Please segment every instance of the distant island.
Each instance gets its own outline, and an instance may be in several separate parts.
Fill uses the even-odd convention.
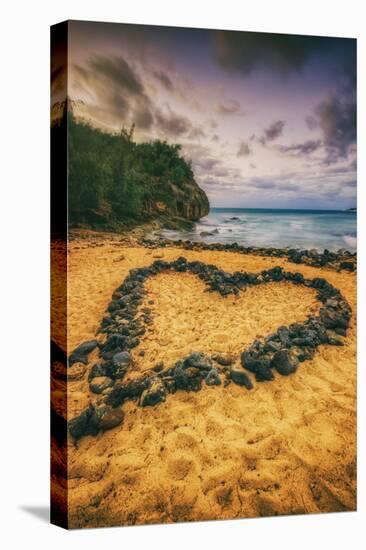
[[[61,115],[53,122],[51,131],[55,133],[62,131],[63,125],[68,124],[69,147],[68,152],[69,171],[68,176],[69,222],[71,226],[88,226],[92,228],[114,231],[150,222],[168,229],[182,229],[188,227],[193,223],[209,213],[209,202],[205,193],[196,183],[191,165],[181,154],[181,145],[158,140],[141,143],[134,142],[134,124],[128,129],[122,129],[119,134],[112,134],[93,127],[83,121],[77,121],[65,103],[64,107],[60,107]]]
[[[354,207],[347,209],[346,212],[357,212],[357,208],[355,207]]]

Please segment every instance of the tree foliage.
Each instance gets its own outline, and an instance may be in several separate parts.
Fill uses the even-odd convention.
[[[153,186],[157,187],[163,182],[169,182],[179,187],[189,180],[193,180],[191,165],[181,155],[181,145],[170,145],[165,141],[158,140],[142,143],[136,143],[133,138],[133,125],[129,130],[123,129],[119,135],[112,135],[93,128],[85,124],[77,123],[70,115],[69,122],[69,155],[68,159],[69,171],[68,195],[69,199],[69,222],[90,222],[107,218],[112,222],[138,220],[143,216]]]

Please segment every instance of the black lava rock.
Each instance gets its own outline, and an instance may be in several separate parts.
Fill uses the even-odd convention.
[[[142,307],[142,316],[135,318],[145,295],[144,284],[147,277],[169,270],[192,272],[203,281],[209,291],[217,292],[223,297],[237,294],[248,285],[255,285],[284,280],[316,289],[318,299],[323,305],[318,316],[310,315],[304,323],[293,323],[289,327],[283,326],[263,340],[255,340],[248,349],[240,355],[243,368],[255,374],[256,381],[273,380],[273,368],[284,376],[296,371],[299,362],[312,358],[319,344],[342,345],[351,318],[351,308],[338,290],[323,278],[305,279],[302,273],[288,272],[277,266],[259,273],[227,272],[212,265],[197,261],[188,262],[183,256],[172,262],[158,260],[148,267],[133,269],[115,292],[108,307],[109,315],[103,318],[99,331],[108,335],[105,344],[100,345],[103,362],[93,366],[89,375],[90,386],[93,391],[106,393],[102,405],[91,406],[70,422],[70,432],[76,439],[87,434],[95,435],[99,431],[120,423],[124,417],[122,411],[116,412],[116,407],[128,399],[139,399],[140,406],[152,406],[164,400],[167,393],[179,390],[198,391],[204,379],[207,385],[218,385],[222,383],[218,368],[213,367],[212,359],[222,366],[221,371],[226,373],[224,385],[233,382],[251,389],[253,385],[251,380],[241,367],[231,367],[233,360],[226,354],[216,354],[211,358],[200,352],[193,352],[166,370],[162,364],[157,364],[148,375],[123,384],[122,380],[132,362],[129,351],[140,343],[140,338],[148,328],[144,326],[153,322],[151,308]],[[319,253],[315,250],[266,249],[240,246],[236,243],[222,245],[179,241],[176,245],[189,250],[223,250],[285,258],[296,263],[305,263],[316,266],[332,264],[337,268],[353,270],[355,256],[345,251]],[[69,359],[69,366],[76,362],[87,363],[89,353],[98,346],[98,341],[86,342],[74,350]],[[145,240],[153,249],[158,244]],[[161,241],[158,246],[163,247],[170,242]]]
[[[178,361],[175,365],[173,369],[173,375],[174,385],[175,389],[179,390],[194,391],[198,391],[201,387],[202,379],[205,374],[205,372],[196,367],[186,367],[183,361]]]
[[[254,373],[257,381],[270,381],[274,379],[274,376],[271,370],[270,365],[270,360],[265,357],[256,357],[252,354],[246,351],[241,354],[241,362],[243,367],[247,370]]]
[[[92,408],[89,407],[85,410],[79,415],[70,420],[68,424],[69,431],[73,438],[76,440],[80,439],[84,435],[86,434],[87,429],[88,421],[92,413]]]
[[[160,379],[156,379],[152,381],[151,386],[145,390],[143,392],[140,399],[140,406],[153,406],[162,401],[165,401],[167,392],[164,384]]]
[[[295,372],[298,367],[299,361],[295,354],[285,349],[275,352],[271,361],[271,367],[276,369],[279,374],[286,376]]]
[[[92,341],[87,341],[81,344],[76,348],[74,349],[69,358],[69,363],[70,367],[73,363],[79,362],[87,364],[88,360],[88,356],[98,345],[98,340],[90,340]]]
[[[239,385],[244,386],[249,390],[253,388],[253,385],[249,377],[244,371],[244,370],[238,367],[232,367],[229,374],[230,378],[235,384]]]
[[[217,369],[216,368],[212,368],[208,373],[205,379],[206,384],[209,386],[219,385],[221,384],[221,380]]]
[[[99,422],[99,416],[95,406],[90,404],[85,410],[68,422],[68,426],[69,432],[74,439],[77,440],[86,435],[97,435],[100,429]]]
[[[290,333],[289,329],[286,327],[281,327],[277,330],[277,334],[280,341],[283,347],[289,347],[291,346]]]
[[[348,320],[345,316],[330,308],[321,308],[320,313],[320,317],[323,323],[326,328],[337,328],[337,327],[346,329],[348,326]]]
[[[93,378],[98,377],[109,376],[108,369],[108,364],[106,363],[103,363],[99,364],[95,364],[91,369],[89,375],[89,380],[90,382]]]
[[[336,333],[336,332],[329,329],[326,332],[327,337],[328,339],[328,343],[332,345],[339,346],[343,346],[344,344],[344,342],[342,336]]]
[[[281,343],[279,342],[273,341],[270,341],[266,342],[263,349],[266,353],[271,352],[275,352],[281,349]]]
[[[234,361],[232,356],[229,354],[214,354],[212,357],[212,359],[222,366],[230,366],[233,362]]]
[[[202,353],[196,352],[194,352],[189,355],[183,359],[184,367],[194,367],[200,370],[210,370],[212,367],[212,363],[210,358]]]
[[[113,386],[114,382],[114,380],[106,376],[99,376],[101,377],[96,377],[92,379],[89,386],[91,391],[94,393],[99,394],[103,392],[106,389]]]
[[[102,405],[100,408],[100,412],[99,415],[100,419],[99,421],[100,429],[103,431],[114,428],[122,423],[124,418],[124,414],[122,410],[118,408],[112,408],[106,405]]]
[[[132,359],[130,353],[126,351],[122,351],[115,354],[112,359],[113,365],[120,367],[126,367],[126,368],[131,365]]]
[[[103,352],[107,352],[112,351],[115,353],[122,350],[126,341],[126,337],[119,334],[111,334],[113,335],[109,336],[106,342],[103,346]]]
[[[113,407],[116,407],[122,404],[125,400],[130,399],[135,399],[140,397],[144,390],[151,386],[151,381],[148,377],[144,377],[139,379],[130,381],[126,383],[123,383],[118,381],[113,388],[108,396],[106,397],[105,402]]]
[[[346,270],[351,271],[355,271],[355,264],[351,262],[345,261],[344,261],[340,263],[340,268]]]
[[[161,362],[158,362],[153,368],[154,371],[158,373],[162,372],[164,368],[164,364],[161,360]]]
[[[304,277],[302,273],[296,272],[293,276],[293,280],[297,283],[303,283],[304,281]]]

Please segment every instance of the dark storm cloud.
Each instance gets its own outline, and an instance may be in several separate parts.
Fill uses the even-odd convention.
[[[258,141],[264,145],[268,142],[274,141],[276,139],[280,136],[282,135],[285,124],[285,121],[281,120],[277,120],[264,129],[263,135],[258,138]]]
[[[194,161],[195,168],[202,171],[210,171],[221,162],[218,159],[206,157],[207,158],[203,157],[195,160]]]
[[[169,107],[164,111],[157,107],[145,90],[138,74],[130,63],[121,57],[106,58],[100,56],[90,58],[86,67],[75,66],[79,80],[79,84],[86,86],[97,98],[99,103],[120,119],[126,120],[128,114],[130,122],[134,122],[139,129],[146,130],[152,128],[155,122],[155,127],[167,137],[177,138],[191,131],[196,138],[205,135],[202,129],[193,127],[189,119],[172,111]],[[164,77],[164,73],[159,73],[160,81]],[[164,84],[169,86],[167,79]]]
[[[216,106],[216,112],[220,114],[227,115],[231,115],[236,114],[240,112],[240,104],[238,101],[234,100],[227,100],[227,101],[219,103]]]
[[[292,183],[283,183],[278,186],[278,189],[281,191],[297,192],[301,190],[301,185],[299,185]]]
[[[150,99],[146,93],[138,75],[129,63],[121,57],[114,57],[108,58],[100,56],[94,56],[87,61],[85,66],[78,65],[74,65],[76,82],[78,86],[92,94],[96,99],[96,103],[105,110],[109,112],[109,119],[115,117],[115,122],[123,122],[130,115],[131,121],[136,123],[137,128],[144,129],[149,129],[153,123],[153,107]]]
[[[252,73],[256,68],[268,69],[280,75],[287,75],[292,72],[299,71],[313,56],[332,56],[341,60],[347,65],[346,61],[355,53],[355,40],[347,39],[264,33],[217,31],[214,34],[214,57],[219,65],[228,70],[240,72],[245,75]]]
[[[349,155],[355,153],[357,128],[356,111],[356,40],[344,40],[345,54],[343,58],[340,62],[335,81],[335,90],[321,101],[316,107],[313,113],[306,118],[307,125],[312,130],[319,130],[322,134],[324,144],[327,154],[326,163],[330,164],[349,157]]]
[[[225,168],[216,168],[218,169],[214,169],[213,174],[215,177],[219,178],[228,176],[230,174],[230,170]]]
[[[272,181],[264,179],[257,178],[253,178],[253,179],[249,181],[250,185],[255,187],[259,189],[272,189],[276,187],[276,183]]]
[[[80,78],[86,81],[88,81],[90,80],[91,74],[89,70],[88,70],[84,67],[78,64],[74,64],[73,67],[76,71]]]
[[[111,103],[113,107],[113,111],[123,116],[127,114],[129,110],[129,105],[127,101],[124,97],[117,93],[111,97]]]
[[[192,160],[192,165],[199,184],[210,184],[210,188],[215,187],[220,190],[227,189],[227,185],[228,181],[232,182],[241,177],[240,172],[235,168],[226,165],[222,159],[218,159],[214,152],[208,147],[192,143],[184,146],[184,150]]]
[[[192,127],[191,123],[188,118],[174,113],[171,111],[168,113],[164,113],[158,109],[155,115],[157,125],[161,131],[170,136],[175,137],[181,136],[189,131]]]
[[[153,73],[154,77],[165,87],[165,89],[171,92],[174,91],[174,86],[172,81],[168,75],[167,74],[167,73],[161,70],[157,70],[153,71]]]
[[[315,114],[318,128],[321,130],[325,147],[327,151],[327,162],[331,163],[335,162],[341,158],[347,158],[350,152],[356,143],[356,101],[352,93],[348,96],[333,95],[327,98],[318,105],[315,110]]]
[[[301,187],[293,182],[294,175],[290,173],[283,176],[275,176],[270,179],[266,177],[254,177],[248,178],[245,182],[247,186],[251,188],[255,188],[261,190],[275,190],[279,192],[287,191],[290,192],[294,192],[298,191]]]
[[[320,148],[322,143],[321,140],[308,140],[304,142],[287,146],[279,146],[278,149],[281,153],[288,154],[295,156],[305,156],[310,154],[314,152]]]
[[[153,116],[149,109],[145,107],[141,107],[143,108],[137,109],[134,113],[134,120],[138,128],[145,130],[149,129],[152,127],[154,120]]]
[[[353,188],[357,187],[357,181],[353,179],[345,182],[342,183],[347,187],[349,187]]]
[[[73,84],[90,95],[90,92],[96,100],[88,105],[88,110],[91,115],[104,118],[113,119],[114,116],[119,122],[127,117],[130,111],[130,105],[128,92],[112,81],[108,80],[98,72],[96,72],[89,64],[85,66],[77,65],[73,65],[74,74],[73,75]],[[142,96],[142,101],[145,101],[144,96]]]
[[[137,95],[143,94],[144,88],[141,82],[132,68],[122,57],[109,58],[100,56],[92,57],[89,62],[90,67],[99,75],[103,75],[114,83],[118,87],[128,91],[130,94]]]
[[[224,192],[226,193],[230,191],[234,190],[238,187],[231,182],[230,178],[226,180],[219,179],[215,176],[210,175],[200,178],[199,183],[202,187],[208,186],[210,191],[220,192]]]
[[[338,166],[331,166],[324,168],[323,167],[323,172],[325,173],[338,174],[336,175],[343,174],[351,174],[355,173],[357,168],[357,164],[356,159],[353,159],[348,165]]]
[[[306,117],[305,120],[307,126],[310,130],[314,130],[318,127],[318,123],[315,117],[311,115],[310,115]]]
[[[51,72],[51,93],[54,94],[65,90],[66,82],[66,67],[64,66],[60,66],[56,68],[54,68]]]
[[[229,170],[227,176],[220,179],[212,174],[207,174],[200,178],[200,183],[210,183],[210,190],[229,192],[237,194],[238,198],[245,193],[246,201],[256,200],[259,193],[262,200],[268,200],[268,208],[272,203],[272,201],[282,200],[299,201],[310,201],[305,207],[311,206],[313,200],[321,200],[330,198],[333,200],[341,195],[344,189],[346,198],[355,189],[355,179],[350,177],[339,180],[335,180],[333,174],[301,174],[301,176],[296,172],[292,172],[270,176],[260,176],[244,177],[241,175],[237,176]]]
[[[252,150],[251,150],[247,141],[241,141],[239,145],[239,148],[237,154],[238,157],[244,157],[248,156],[252,154]]]
[[[206,137],[206,133],[204,131],[201,127],[194,127],[190,132],[188,138],[189,136],[189,139],[198,139]]]

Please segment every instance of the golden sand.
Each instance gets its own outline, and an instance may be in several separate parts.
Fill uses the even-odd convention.
[[[129,248],[110,237],[96,241],[92,239],[72,241],[69,248],[69,322],[68,345],[70,350],[83,341],[94,338],[112,294],[131,268],[148,265],[158,258],[172,260],[180,256],[213,264],[228,271],[257,271],[278,265],[292,271],[300,271],[307,277],[324,277],[341,291],[352,307],[353,316],[344,347],[320,346],[313,360],[303,363],[295,374],[288,377],[277,375],[275,381],[256,384],[251,392],[233,384],[226,387],[204,387],[199,393],[176,392],[157,406],[141,408],[132,402],[124,404],[125,418],[123,424],[96,437],[85,437],[75,446],[69,442],[69,527],[85,527],[247,517],[296,513],[310,513],[354,510],[356,505],[355,470],[356,413],[355,408],[356,376],[355,358],[356,342],[355,321],[356,279],[354,274],[291,264],[286,260],[243,255],[231,252],[187,251],[179,249],[149,250],[136,245]],[[304,320],[310,311],[316,312],[319,306],[313,290],[284,283],[249,288],[238,297],[222,298],[219,294],[206,292],[203,283],[192,274],[167,273],[150,278],[146,283],[147,294],[144,305],[152,300],[153,323],[133,353],[136,367],[128,376],[133,376],[161,361],[168,367],[190,351],[231,352],[236,356],[256,338],[265,336],[283,324]],[[87,372],[82,380],[70,382],[68,388],[69,419],[78,413],[94,396],[88,392]],[[88,357],[94,362],[97,357],[95,352]]]

